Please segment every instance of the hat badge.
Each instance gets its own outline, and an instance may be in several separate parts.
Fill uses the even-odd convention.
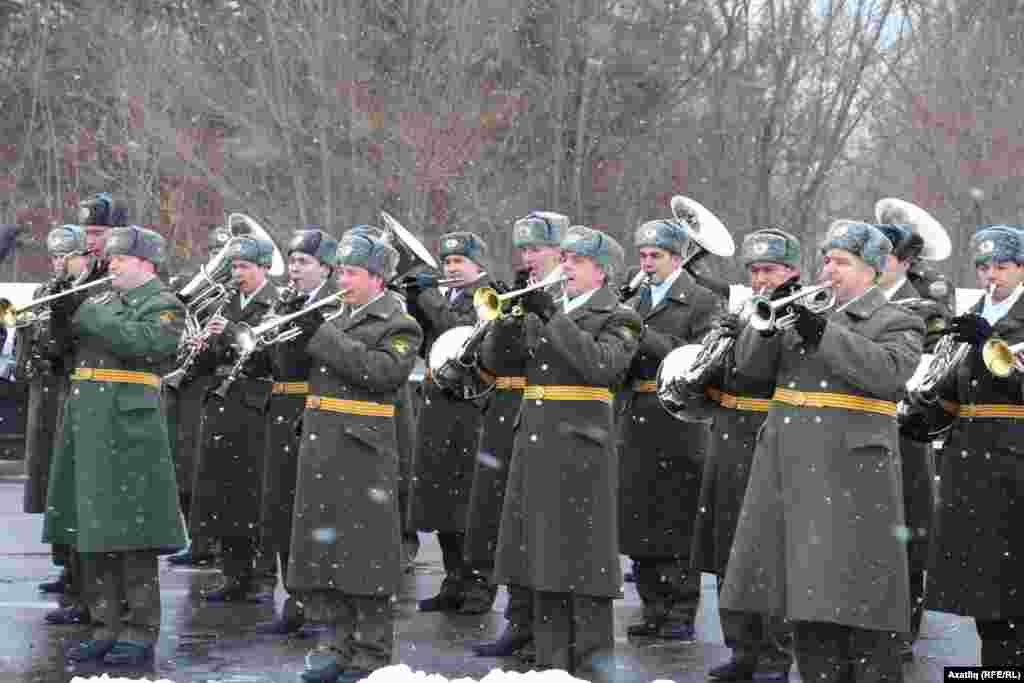
[[[352,246],[349,242],[345,244],[341,245],[338,251],[338,255],[343,259],[348,257],[352,252]]]
[[[768,250],[769,246],[767,242],[763,241],[757,241],[752,246],[752,253],[759,256],[764,255]]]
[[[656,239],[657,235],[657,229],[652,226],[645,229],[643,234],[642,239],[648,240],[652,240]]]
[[[516,236],[520,239],[527,239],[530,237],[531,233],[530,225],[527,223],[521,223],[516,229]]]
[[[989,239],[990,240],[985,240],[979,243],[978,248],[978,252],[981,254],[988,254],[993,252],[995,248],[995,244],[994,241]]]
[[[451,250],[456,249],[459,245],[459,241],[454,238],[449,238],[445,243],[445,248]]]
[[[842,238],[847,236],[849,231],[847,224],[842,224],[837,226],[833,229],[831,234],[833,238]]]
[[[80,222],[83,223],[88,220],[91,214],[91,208],[84,206],[80,206],[78,212],[78,217]]]

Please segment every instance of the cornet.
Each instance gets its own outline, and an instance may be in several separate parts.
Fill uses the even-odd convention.
[[[489,321],[510,316],[520,316],[522,312],[517,305],[510,309],[506,308],[507,304],[515,301],[529,292],[554,286],[566,282],[569,278],[563,274],[561,265],[540,281],[521,289],[499,294],[492,288],[481,288],[474,293],[473,303],[476,310],[478,319],[482,321]]]
[[[760,331],[789,329],[794,325],[798,315],[790,309],[795,305],[802,305],[815,314],[823,313],[834,307],[837,298],[830,282],[819,285],[805,287],[790,296],[773,301],[763,296],[754,296],[750,300],[751,313],[749,323],[753,329]]]

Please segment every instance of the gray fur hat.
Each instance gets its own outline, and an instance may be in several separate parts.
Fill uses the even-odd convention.
[[[888,255],[892,253],[893,245],[883,233],[873,225],[857,221],[847,220],[838,220],[831,224],[821,247],[821,253],[825,254],[832,249],[839,249],[844,250],[860,258],[878,273],[884,272]]]
[[[126,227],[116,227],[112,229],[105,245],[105,256],[124,255],[134,256],[148,261],[158,266],[164,262],[165,257],[166,241],[160,234],[154,231],[136,226],[128,226]]]
[[[796,269],[800,268],[802,252],[800,242],[794,235],[777,228],[766,228],[752,232],[745,237],[741,246],[741,262],[745,268],[756,262],[774,263]]]
[[[625,260],[624,250],[616,240],[604,232],[580,225],[569,227],[567,234],[560,245],[563,250],[581,256],[591,258],[604,269],[609,283],[614,279],[616,274],[623,268]]]
[[[231,241],[227,256],[231,259],[238,259],[251,262],[259,266],[271,267],[273,262],[274,245],[268,241],[248,235],[234,237]]]
[[[996,225],[983,227],[971,238],[971,249],[976,267],[994,262],[1007,262],[1024,263],[1024,234],[1019,229],[1006,225]]]
[[[653,247],[663,249],[673,254],[682,256],[690,239],[689,230],[685,224],[671,219],[657,219],[643,223],[636,229],[634,236],[634,243],[636,247]]]
[[[343,237],[338,246],[337,253],[337,265],[342,266],[350,266],[363,268],[372,274],[387,279],[391,277],[399,259],[399,254],[395,249],[385,242],[373,236],[357,231],[350,231]]]
[[[520,249],[531,246],[548,246],[559,247],[569,225],[569,218],[562,214],[545,211],[534,211],[516,221],[513,228],[513,248]]]
[[[442,261],[449,255],[459,255],[474,261],[482,268],[486,268],[486,260],[488,251],[486,243],[477,234],[470,232],[461,231],[448,233],[441,236],[439,254]]]
[[[53,256],[74,255],[84,254],[88,251],[84,229],[77,225],[66,224],[51,230],[47,237],[46,245],[48,253]]]

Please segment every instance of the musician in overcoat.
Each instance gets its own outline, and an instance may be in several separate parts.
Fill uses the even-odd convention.
[[[419,602],[420,611],[457,611],[463,604],[472,579],[463,559],[466,516],[481,424],[480,408],[476,403],[451,396],[436,385],[428,375],[421,386],[423,403],[419,414],[409,493],[409,528],[427,532],[436,530],[441,548],[445,575],[438,594]],[[421,286],[410,287],[407,291],[412,310],[421,322],[426,340],[427,358],[434,341],[445,331],[460,325],[473,325],[478,321],[473,302],[474,292],[488,282],[486,276],[477,279],[486,269],[487,245],[479,236],[469,232],[454,232],[441,236],[439,254],[446,278],[460,278],[444,293],[439,292],[435,279],[424,278]]]
[[[1024,398],[1019,371],[1002,378],[989,371],[983,359],[984,342],[999,339],[1012,346],[1024,341],[1024,236],[1013,226],[992,226],[978,231],[971,240],[971,249],[982,287],[993,287],[968,313],[952,320],[950,329],[959,344],[968,344],[968,353],[937,387],[943,408],[954,417],[951,431],[937,457],[940,476],[940,500],[933,565],[928,568],[927,608],[974,617],[981,643],[981,663],[985,666],[1024,666],[1024,592],[1021,588],[1020,554],[1024,552],[1024,542],[1019,525],[1019,495],[1024,486],[1024,425]]]
[[[692,569],[718,575],[720,584],[726,576],[727,563],[748,483],[758,432],[766,417],[774,387],[774,379],[749,378],[737,372],[733,347],[724,357],[720,366],[713,372],[706,394],[714,405],[710,430],[708,453],[705,461],[695,524]],[[786,680],[792,663],[790,628],[782,619],[754,612],[731,610],[720,606],[719,615],[725,642],[732,651],[731,660],[708,671],[709,678],[716,681],[765,680]],[[793,293],[798,287],[801,263],[801,244],[792,234],[774,227],[754,231],[745,237],[740,248],[740,259],[749,276],[750,288],[755,295],[779,299]],[[718,322],[722,336],[736,338],[746,321],[738,312],[730,312]]]
[[[618,598],[621,584],[617,514],[618,466],[613,440],[612,395],[622,384],[642,333],[642,321],[633,310],[621,305],[611,284],[623,263],[622,247],[607,234],[580,225],[569,229],[561,245],[564,252],[565,299],[558,301],[541,288],[523,296],[521,305],[529,315],[508,318],[490,329],[483,348],[484,366],[496,363],[496,354],[521,348],[527,385],[515,427],[514,451],[504,505],[495,564],[495,581],[529,588],[534,592],[533,629],[537,667],[595,672],[599,659],[613,648],[612,600]]]
[[[194,479],[190,528],[197,535],[220,540],[223,553],[222,578],[204,593],[205,600],[217,602],[243,600],[255,588],[254,571],[259,538],[260,506],[263,478],[266,412],[273,389],[269,360],[266,354],[256,354],[250,360],[240,378],[232,383],[223,399],[212,390],[205,396],[200,455]],[[233,342],[238,324],[257,325],[271,309],[277,297],[276,287],[267,279],[275,248],[271,242],[250,235],[233,238],[228,256],[239,287],[223,305],[223,309],[206,323],[204,347],[196,362],[197,374],[213,374],[223,383],[238,357]]]
[[[307,658],[304,681],[355,681],[392,661],[394,622],[390,600],[399,588],[402,571],[400,522],[396,503],[398,470],[394,407],[398,389],[409,379],[421,341],[421,328],[383,288],[397,261],[397,253],[388,245],[368,235],[349,234],[338,243],[337,285],[345,292],[345,314],[326,323],[316,311],[295,321],[304,329],[313,363],[303,419],[287,583],[304,604],[306,619],[328,622],[328,636]]]
[[[680,422],[662,408],[655,389],[659,364],[672,349],[687,343],[699,343],[710,329],[713,316],[721,310],[716,296],[696,283],[682,265],[690,240],[686,223],[672,219],[647,221],[635,231],[634,240],[647,281],[627,303],[644,319],[644,333],[630,367],[627,398],[621,415],[622,445],[619,466],[619,526],[620,552],[632,558],[636,588],[643,604],[643,619],[627,628],[630,636],[648,636],[687,641],[694,639],[694,620],[700,596],[700,573],[690,571],[690,552],[707,439],[706,424]]]
[[[159,234],[137,227],[114,228],[105,246],[114,291],[92,296],[74,310],[65,298],[52,305],[51,326],[58,337],[72,336],[76,351],[59,443],[53,460],[44,525],[44,542],[71,544],[81,555],[84,594],[96,626],[90,638],[69,649],[68,656],[73,661],[100,660],[109,665],[151,665],[160,625],[160,605],[157,554],[182,548],[185,539],[160,392],[160,377],[173,360],[184,325],[184,307],[154,274],[164,258],[165,242]]]
[[[514,429],[525,385],[523,349],[519,346],[492,350],[484,370],[495,378],[495,388],[484,409],[479,449],[481,456],[476,463],[466,522],[465,555],[467,566],[473,570],[480,583],[485,581],[493,587],[494,562],[513,452]],[[526,277],[521,277],[512,288],[519,289],[528,285],[528,281],[541,282],[561,264],[561,242],[569,225],[569,217],[554,212],[538,211],[521,218],[513,224],[513,246],[520,252]],[[509,598],[504,614],[507,624],[497,640],[477,644],[472,649],[480,656],[510,656],[532,641],[532,593],[518,584],[508,585]],[[494,600],[491,594],[477,603],[481,604]]]
[[[306,398],[309,394],[309,378],[313,360],[306,348],[308,339],[297,338],[272,345],[268,350],[273,372],[274,382],[266,417],[265,455],[260,515],[261,551],[279,561],[285,580],[287,575],[299,450],[299,441],[296,426],[305,409]],[[338,242],[322,229],[311,228],[296,231],[289,242],[288,255],[289,288],[282,293],[269,318],[290,314],[338,293],[337,282],[333,276]],[[259,632],[281,635],[297,631],[304,622],[301,606],[290,592],[278,619],[256,627]],[[326,306],[332,310],[340,307],[340,303]]]
[[[736,342],[735,355],[738,374],[776,383],[771,403],[760,434],[727,568],[720,604],[727,609],[756,612],[793,621],[796,656],[802,679],[820,681],[898,681],[903,679],[896,634],[909,630],[909,600],[905,540],[894,531],[904,526],[896,405],[920,359],[924,325],[918,317],[887,301],[874,282],[893,246],[873,225],[843,220],[830,227],[822,247],[824,262],[821,281],[831,282],[838,307],[826,314],[814,314],[805,306],[794,306],[793,328],[766,337],[748,324]]]
[[[911,620],[909,633],[904,640],[904,657],[912,656],[912,646],[918,635],[924,610],[925,573],[929,556],[936,512],[935,485],[936,469],[931,443],[905,437],[901,432],[900,447],[909,579]],[[942,289],[910,278],[910,272],[924,247],[924,239],[909,225],[879,224],[878,227],[893,245],[893,253],[887,257],[886,269],[879,279],[879,287],[889,300],[903,306],[921,317],[926,330],[923,346],[923,353],[932,353],[938,340],[946,333],[952,313],[946,306],[946,296],[935,296]]]

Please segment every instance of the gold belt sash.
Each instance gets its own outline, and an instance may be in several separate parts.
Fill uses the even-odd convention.
[[[495,389],[502,390],[508,390],[512,389],[517,390],[522,390],[526,388],[526,377],[520,376],[499,376],[494,378],[494,383]]]
[[[309,382],[274,382],[272,389],[272,394],[295,395],[301,395],[308,394],[310,390]]]
[[[635,381],[632,386],[632,391],[639,393],[657,393],[657,384],[656,380],[645,380],[643,381]]]
[[[770,406],[771,400],[767,399],[741,396],[737,396],[723,392],[718,389],[709,387],[706,391],[706,395],[713,401],[725,408],[742,411],[767,412]]]
[[[364,416],[391,417],[395,416],[395,409],[393,405],[383,404],[373,402],[341,399],[317,395],[309,395],[306,399],[305,407],[323,411]]]
[[[1024,419],[1024,405],[1008,404],[959,404],[942,399],[940,402],[944,410],[951,415],[966,418],[997,418]]]
[[[610,390],[602,387],[570,385],[527,385],[524,391],[523,399],[539,399],[569,401],[601,401],[612,404],[612,394]]]
[[[76,367],[71,376],[71,380],[82,381],[111,382],[118,383],[139,384],[157,388],[161,387],[161,379],[158,375],[149,372],[114,369],[107,369]]]
[[[855,411],[873,413],[896,417],[897,410],[895,402],[852,395],[822,392],[804,392],[781,388],[777,388],[771,400],[796,406],[838,408]]]

